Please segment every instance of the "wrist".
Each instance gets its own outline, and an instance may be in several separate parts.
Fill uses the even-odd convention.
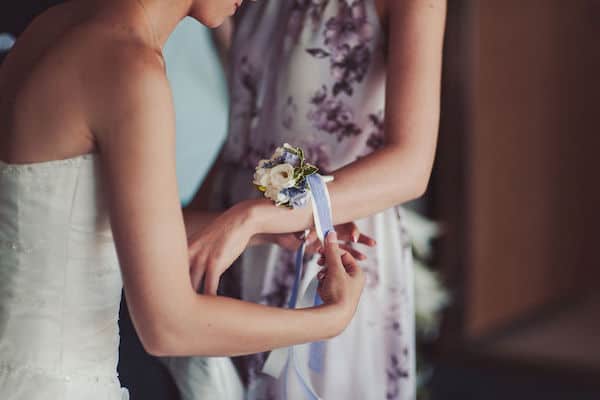
[[[254,234],[249,242],[249,246],[256,246],[266,244],[270,244],[275,242],[273,239],[273,235],[261,233]]]
[[[326,335],[321,339],[331,339],[341,334],[346,328],[349,322],[349,319],[347,315],[347,308],[340,304],[326,304],[315,308],[314,310],[320,314],[321,318],[319,326],[324,327],[323,335]]]
[[[265,213],[264,202],[260,200],[247,200],[239,203],[235,207],[240,207],[241,222],[248,230],[254,234],[266,234],[264,225],[266,216]]]
[[[247,200],[236,204],[231,210],[235,210],[238,221],[237,223],[247,232],[252,239],[252,244],[259,244],[263,242],[264,238],[264,233],[263,224],[264,214],[261,219],[260,204],[255,200]]]
[[[252,227],[255,233],[273,234],[277,234],[301,231],[313,225],[312,207],[308,206],[295,209],[284,208],[275,206],[271,201],[264,199],[258,199],[254,200],[248,200],[238,204],[244,208],[244,212],[246,216],[247,224]]]

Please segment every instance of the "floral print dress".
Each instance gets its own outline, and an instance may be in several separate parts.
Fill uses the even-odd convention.
[[[251,184],[253,171],[259,159],[268,158],[276,147],[286,142],[304,149],[308,160],[328,174],[382,147],[386,73],[385,58],[385,38],[373,0],[266,0],[245,6],[236,29],[232,50],[230,131],[223,153],[226,165],[222,171],[221,187],[216,196],[219,204],[227,206],[260,195]],[[411,250],[401,223],[401,209],[395,207],[357,222],[361,230],[377,240],[376,248],[367,250],[368,260],[361,264],[367,275],[367,283],[355,318],[342,335],[326,342],[322,373],[311,373],[312,383],[321,398],[328,400],[406,400],[415,398],[415,360],[413,286]],[[263,246],[247,250],[221,283],[225,294],[274,306],[285,306],[294,278],[294,254],[274,246]],[[260,372],[268,353],[238,358],[235,363],[247,389],[247,399],[252,400],[284,399],[279,381]],[[287,396],[288,400],[303,399],[302,393]],[[311,268],[317,268],[316,259],[307,260]],[[307,352],[309,345],[303,345],[299,350]],[[392,175],[394,171],[380,171]]]

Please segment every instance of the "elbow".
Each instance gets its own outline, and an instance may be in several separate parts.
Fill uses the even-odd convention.
[[[165,357],[172,356],[172,352],[162,343],[158,341],[154,341],[150,342],[146,341],[142,341],[143,349],[150,355],[157,357]]]
[[[206,332],[196,332],[194,335],[186,334],[180,325],[172,326],[174,325],[162,324],[149,329],[145,329],[139,332],[140,341],[145,351],[149,354],[156,357],[172,357],[195,356],[202,356],[225,355],[223,354],[213,354],[214,350],[211,346],[214,342]],[[195,337],[203,337],[206,339],[199,343],[194,340]]]
[[[396,204],[400,204],[418,199],[424,195],[427,191],[432,173],[434,157],[432,152],[431,156],[424,156],[422,151],[417,151],[420,149],[407,148],[404,146],[395,146],[391,151],[391,153],[397,163],[396,168],[399,171],[403,171],[401,178],[396,181],[398,186],[394,187]]]
[[[189,314],[190,294],[192,299],[195,295],[190,285],[190,291],[181,291],[178,296],[172,295],[167,300],[159,301],[149,300],[149,296],[129,296],[131,300],[128,304],[132,321],[144,350],[150,355],[159,357],[183,355],[189,348],[189,332],[186,328],[185,316]]]
[[[426,192],[428,188],[429,182],[429,176],[422,178],[417,180],[417,181],[414,185],[412,196],[413,196],[412,200],[414,200],[420,198],[425,195]]]
[[[408,193],[406,193],[408,198],[402,199],[401,202],[411,201],[422,197],[427,191],[429,184],[431,173],[430,169],[425,172],[416,174],[409,185]]]
[[[177,352],[173,345],[174,341],[170,339],[169,334],[165,329],[155,329],[151,332],[140,333],[139,337],[144,350],[149,354],[156,357],[161,357],[174,356]]]
[[[136,326],[140,341],[145,351],[149,354],[157,357],[176,356],[181,354],[183,350],[181,344],[186,342],[181,337],[176,326],[164,319],[153,318],[147,320],[143,323]]]

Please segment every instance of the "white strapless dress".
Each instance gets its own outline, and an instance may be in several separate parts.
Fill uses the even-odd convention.
[[[97,156],[87,155],[66,160],[20,165],[0,163],[0,400],[120,400],[128,398],[127,391],[121,388],[116,371],[119,344],[118,315],[122,286],[122,282],[106,208],[102,199],[103,192]]]

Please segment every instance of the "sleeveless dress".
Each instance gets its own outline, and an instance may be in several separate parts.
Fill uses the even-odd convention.
[[[225,162],[215,197],[215,206],[230,206],[242,200],[261,196],[251,183],[254,169],[260,159],[269,158],[275,148],[286,142],[304,149],[308,160],[328,174],[379,149],[384,141],[383,127],[386,73],[384,34],[373,0],[272,0],[247,4],[239,17],[232,49],[230,132],[222,154]],[[322,373],[311,373],[312,383],[320,397],[326,400],[410,400],[416,397],[415,347],[412,260],[410,244],[402,223],[402,210],[397,206],[357,222],[361,230],[377,240],[377,247],[366,251],[369,259],[361,264],[367,274],[367,283],[355,318],[342,335],[326,342]],[[261,246],[247,250],[221,281],[223,294],[274,306],[285,307],[294,278],[294,254],[274,246]],[[247,388],[246,400],[304,399],[302,393],[282,395],[281,379],[275,379],[261,372],[268,353],[234,359],[239,373]],[[185,374],[193,377],[198,390],[210,377],[205,368],[194,370],[189,363]],[[309,268],[316,268],[316,259],[306,260]],[[395,171],[380,171],[394,179]],[[297,346],[306,355],[309,345]]]
[[[118,315],[122,286],[122,281],[106,208],[102,199],[102,186],[97,158],[91,154],[70,159],[31,164],[8,164],[0,162],[0,400],[123,400],[128,398],[127,391],[121,388],[116,371],[119,344]]]

